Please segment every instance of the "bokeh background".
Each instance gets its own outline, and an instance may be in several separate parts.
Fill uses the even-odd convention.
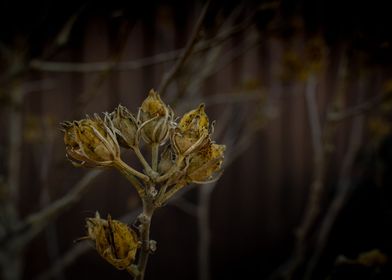
[[[86,242],[74,243],[75,239],[85,235],[85,219],[97,211],[132,224],[140,209],[140,203],[135,192],[116,170],[75,169],[66,159],[59,122],[83,118],[87,114],[111,111],[120,103],[135,112],[151,88],[161,90],[162,98],[173,107],[178,116],[204,102],[211,120],[216,120],[215,141],[226,145],[225,171],[217,183],[187,187],[168,205],[157,212],[152,223],[152,238],[158,242],[158,250],[149,260],[146,279],[347,279],[391,279],[392,233],[391,179],[392,155],[391,119],[392,101],[392,29],[388,6],[384,1],[203,1],[144,1],[127,2],[69,1],[0,1],[0,251],[1,279],[130,279],[129,275],[110,266]],[[129,163],[139,166],[130,152],[125,158]]]

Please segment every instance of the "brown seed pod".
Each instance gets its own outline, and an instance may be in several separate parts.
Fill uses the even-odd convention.
[[[107,220],[101,219],[97,211],[95,218],[87,218],[87,230],[88,234],[87,238],[91,239],[95,244],[95,248],[100,255],[106,260],[118,269],[121,270],[125,269],[133,264],[139,245],[137,234],[129,227],[125,224],[117,220],[112,220],[109,214]]]

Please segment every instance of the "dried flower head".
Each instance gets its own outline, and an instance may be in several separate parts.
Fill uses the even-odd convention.
[[[97,114],[93,118],[87,118],[79,121],[67,122],[62,123],[64,135],[64,140],[66,147],[66,152],[68,157],[73,164],[79,166],[93,167],[100,166],[108,166],[112,164],[114,160],[118,158],[120,151],[118,143],[112,127],[112,122],[106,114],[104,121]]]
[[[95,218],[88,218],[86,222],[87,224],[87,231],[88,235],[87,238],[92,240],[95,244],[95,248],[100,255],[111,264],[120,270],[128,268],[134,261],[139,245],[137,235],[132,229],[125,224],[117,220],[112,220],[109,214],[107,220],[101,219],[99,213],[97,212]]]
[[[161,99],[159,95],[155,90],[151,90],[147,98],[143,102],[139,111],[138,121],[141,123],[141,130],[143,138],[148,144],[163,144],[167,140],[173,119],[173,112],[170,107],[165,104]]]
[[[143,203],[143,211],[138,217],[138,234],[125,224],[119,221],[111,219],[110,215],[105,219],[101,219],[98,213],[92,218],[86,219],[87,229],[87,236],[81,239],[88,239],[92,241],[97,252],[107,261],[120,270],[125,269],[136,279],[143,279],[148,257],[156,248],[156,241],[150,240],[149,232],[152,215],[157,208],[165,205],[172,196],[189,183],[205,183],[217,178],[216,174],[220,171],[224,155],[225,146],[216,144],[211,139],[214,123],[210,123],[203,104],[185,114],[177,124],[174,119],[174,114],[170,107],[163,102],[156,91],[151,90],[141,106],[136,117],[124,107],[120,105],[110,114],[106,113],[103,120],[97,115],[78,121],[62,123],[67,155],[74,164],[91,167],[106,166],[111,166],[117,169],[126,177],[136,190]],[[143,168],[140,172],[120,159],[120,146],[127,148],[131,148]],[[143,154],[140,148],[140,138],[150,145],[151,157],[147,158]],[[137,255],[138,261],[134,261]]]
[[[133,146],[137,145],[138,139],[137,134],[138,126],[136,118],[123,106],[119,105],[110,115],[112,121],[115,128],[115,131],[118,137],[117,138],[119,143],[122,147],[129,148]]]
[[[184,115],[181,119],[176,130],[172,135],[171,139],[174,147],[177,153],[182,155],[186,155],[198,150],[204,146],[208,142],[210,133],[209,130],[209,121],[208,117],[205,112],[204,108],[205,108],[204,104],[200,104],[196,109],[192,110]]]
[[[209,143],[196,153],[191,155],[189,164],[186,174],[188,181],[196,183],[204,183],[212,179],[214,174],[220,170],[224,157],[225,145],[220,145],[209,142]]]

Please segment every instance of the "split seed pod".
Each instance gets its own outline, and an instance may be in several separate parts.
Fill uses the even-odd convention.
[[[218,172],[221,168],[224,156],[225,146],[223,145],[214,144],[210,142],[200,150],[198,152],[191,155],[189,165],[187,169],[187,177],[190,182],[199,183],[204,183],[212,179],[214,174]]]
[[[119,105],[110,115],[114,126],[116,134],[119,136],[118,139],[119,144],[123,147],[128,148],[135,146],[138,142],[137,135],[138,126],[136,118],[123,106]]]
[[[118,158],[120,154],[120,149],[115,135],[112,129],[112,124],[110,120],[106,115],[103,121],[97,114],[92,118],[87,118],[79,121],[67,122],[62,123],[67,156],[74,165],[79,166],[93,167],[100,166],[108,166],[112,164],[114,160]]]
[[[159,95],[155,90],[151,90],[147,98],[143,102],[139,111],[138,120],[141,124],[141,130],[142,136],[146,143],[151,144],[163,144],[167,140],[173,119],[173,112],[161,99]]]
[[[183,155],[187,155],[191,153],[196,151],[204,146],[209,140],[209,121],[208,117],[205,112],[204,108],[205,108],[204,104],[200,104],[196,109],[192,110],[184,115],[181,119],[176,130],[172,135],[171,139],[174,147],[177,153]]]
[[[136,253],[139,246],[137,235],[132,229],[125,224],[117,220],[112,220],[109,214],[107,220],[101,219],[99,213],[97,212],[95,218],[87,218],[87,231],[88,235],[87,238],[92,240],[95,244],[95,248],[100,255],[107,261],[119,270],[127,269],[135,260]]]

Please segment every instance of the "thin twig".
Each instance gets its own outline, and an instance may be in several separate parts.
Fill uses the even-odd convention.
[[[171,205],[175,207],[192,217],[197,217],[197,206],[191,202],[190,202],[183,197],[181,196],[176,196],[176,199],[172,200],[170,204]]]
[[[37,71],[66,73],[69,72],[84,73],[89,72],[93,73],[106,71],[110,69],[112,71],[131,71],[150,66],[164,63],[178,59],[184,52],[186,48],[182,48],[172,51],[160,53],[156,55],[130,61],[116,62],[111,61],[95,62],[88,62],[84,63],[74,62],[47,61],[39,59],[35,59],[30,62],[30,68]],[[242,31],[246,28],[249,27],[250,21],[247,21],[222,32],[212,39],[199,42],[194,48],[194,53],[203,52],[223,43],[236,34]]]
[[[14,225],[19,223],[19,219],[18,204],[20,196],[20,176],[22,155],[21,152],[23,129],[23,122],[21,109],[23,102],[23,92],[21,82],[18,78],[12,86],[10,94],[11,105],[9,109],[8,143],[9,147],[8,156],[8,170],[6,186],[6,192],[9,198],[4,201],[5,210],[4,214],[1,218],[4,223],[5,221],[4,228],[0,232],[6,233],[11,230]],[[10,279],[21,279],[21,268],[23,260],[22,256],[20,253],[20,247],[13,247],[6,244],[9,249],[4,251],[0,250],[0,261],[2,278],[5,280]]]
[[[305,97],[312,142],[314,166],[314,172],[313,179],[309,193],[308,201],[300,224],[296,231],[294,250],[292,257],[286,264],[284,269],[280,272],[285,279],[291,279],[296,270],[302,263],[308,248],[306,242],[314,223],[320,212],[320,206],[324,185],[325,161],[321,127],[318,106],[316,100],[316,78],[314,75],[310,75],[307,82],[305,93]]]
[[[152,167],[153,171],[157,172],[158,168],[159,152],[159,144],[157,143],[153,143],[151,146],[151,157]]]
[[[199,280],[210,280],[210,241],[211,237],[210,226],[210,203],[211,195],[217,183],[213,183],[211,184],[203,185],[199,190],[199,196],[197,208],[198,225],[199,239],[198,254]]]
[[[330,233],[337,217],[351,193],[351,173],[356,155],[362,143],[362,139],[364,116],[362,115],[357,115],[353,121],[349,140],[347,145],[348,149],[344,157],[337,186],[337,190],[324,218],[321,224],[317,237],[315,248],[311,257],[304,279],[311,279],[312,276],[326,245]],[[361,87],[359,97],[361,100],[363,93],[362,88]]]
[[[191,54],[193,50],[199,34],[205,17],[207,13],[208,8],[212,0],[208,0],[205,4],[197,21],[195,27],[191,36],[187,43],[183,53],[180,58],[176,63],[171,69],[169,73],[166,74],[158,88],[161,95],[164,95],[169,85],[178,73],[188,58]]]
[[[138,178],[144,181],[144,182],[148,182],[150,178],[146,175],[138,171],[131,167],[123,161],[120,159],[118,159],[114,161],[114,167],[116,167],[122,174],[126,175],[127,179],[131,182],[137,191],[141,194],[143,193],[143,189],[140,184],[136,178]]]
[[[66,195],[50,204],[39,212],[31,214],[9,234],[0,239],[0,247],[5,243],[10,243],[15,246],[20,247],[25,245],[46,227],[50,222],[67,209],[68,209],[81,199],[83,195],[91,185],[90,183],[99,175],[102,173],[102,170],[94,170],[87,173]]]
[[[140,223],[139,228],[140,237],[142,244],[139,257],[137,268],[139,273],[135,278],[135,280],[143,280],[144,278],[149,256],[151,252],[152,248],[151,249],[150,232],[151,222],[155,207],[151,199],[146,195],[142,200],[143,206],[143,210],[142,214],[139,219]]]
[[[10,199],[7,204],[9,205],[8,213],[11,224],[16,222],[18,219],[18,214],[17,207],[19,199],[20,176],[22,136],[23,136],[23,124],[21,107],[23,102],[23,94],[22,85],[18,79],[14,84],[10,94],[11,104],[9,115],[8,138],[9,149],[8,156],[8,181],[6,185],[8,188],[7,193],[8,191]]]
[[[341,112],[333,112],[328,114],[328,120],[334,122],[339,122],[356,116],[367,112],[373,109],[379,105],[387,99],[390,98],[391,94],[390,92],[384,92],[382,93],[377,95],[373,98],[369,100],[363,102],[351,108],[345,110]]]
[[[55,276],[64,271],[64,269],[70,265],[78,258],[89,250],[91,246],[89,246],[88,242],[80,242],[72,247],[72,249],[68,250],[66,253],[61,256],[61,258],[56,260],[50,268],[50,269],[42,273],[35,278],[35,280],[46,280],[53,279]]]
[[[34,155],[38,166],[41,166],[40,171],[40,183],[41,187],[40,202],[41,209],[49,205],[51,201],[50,192],[50,186],[48,180],[48,174],[49,174],[52,161],[53,146],[54,138],[54,134],[55,130],[49,125],[48,121],[43,121],[43,127],[44,125],[43,132],[48,137],[44,137],[39,143],[39,147],[35,147],[35,151]],[[50,260],[54,260],[58,258],[59,252],[58,240],[57,231],[55,223],[50,223],[44,231],[46,243],[47,252]],[[62,271],[58,271],[58,272],[54,278],[58,280],[64,280],[65,277]]]

